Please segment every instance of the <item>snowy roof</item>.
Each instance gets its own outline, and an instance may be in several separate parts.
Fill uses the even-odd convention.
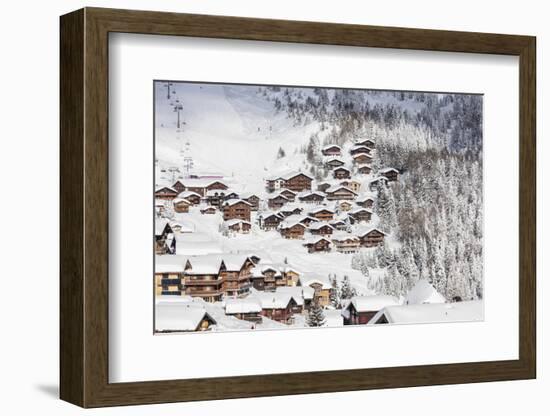
[[[308,218],[312,220],[312,222],[316,222],[318,220],[315,218],[300,214],[292,214],[284,219],[281,223],[280,226],[282,228],[289,228],[293,226],[298,224],[306,228],[306,226],[300,222]]]
[[[351,172],[350,169],[347,168],[343,166],[338,166],[340,167],[336,167],[332,169],[332,172],[335,172],[340,170],[344,170],[348,172]]]
[[[251,223],[247,221],[240,219],[233,219],[225,221],[225,224],[230,227],[239,224],[244,224],[251,225]]]
[[[172,192],[177,193],[177,189],[176,191],[174,188],[167,186],[162,186],[160,187],[159,187],[155,189],[155,193],[160,191],[164,189],[166,189]]]
[[[358,143],[356,144],[350,149],[351,151],[356,150],[363,148],[368,149],[369,152],[371,150],[366,146],[363,144]]]
[[[293,298],[291,294],[286,293],[268,292],[264,292],[258,291],[254,294],[249,297],[256,296],[260,302],[262,309],[285,309],[288,305],[291,299]]]
[[[387,182],[388,180],[389,179],[384,176],[379,176],[375,178],[370,181],[371,185],[373,183],[375,183],[379,181],[385,181]]]
[[[379,320],[384,315],[388,322],[394,324],[434,323],[482,321],[484,318],[484,308],[483,301],[480,300],[476,301],[468,301],[452,303],[424,304],[393,306],[386,307],[378,312],[368,323],[373,324]]]
[[[217,254],[222,253],[222,248],[220,244],[214,241],[195,241],[186,239],[187,235],[176,235],[176,254],[183,255],[193,256],[213,254]]]
[[[369,200],[370,200],[374,201],[374,197],[371,195],[363,194],[365,195],[361,195],[356,198],[356,202],[363,202]]]
[[[313,180],[313,177],[310,175],[306,173],[299,171],[301,172],[295,172],[287,174],[282,177],[287,180],[288,180],[300,175],[303,175]]]
[[[409,304],[438,303],[445,303],[446,299],[425,279],[421,279],[409,290],[406,296],[406,303]]]
[[[241,192],[240,195],[241,199],[248,199],[254,197],[258,198],[260,197],[256,194],[251,192]]]
[[[282,189],[277,193],[280,194],[284,192],[289,193],[290,193],[294,195],[295,195],[298,193],[287,188],[284,188]]]
[[[331,236],[331,240],[333,241],[342,242],[350,240],[354,241],[358,241],[360,239],[356,236],[348,233],[341,231],[343,232],[336,232]]]
[[[305,273],[299,277],[302,286],[310,286],[313,284],[320,284],[322,285],[322,289],[331,289],[332,287],[331,283],[329,282],[327,278],[322,277],[315,273]]]
[[[155,255],[155,273],[182,273],[188,256],[176,255]]]
[[[325,211],[332,213],[335,211],[325,206],[321,206],[310,210],[309,211],[310,214],[314,214],[319,213]]]
[[[155,329],[161,331],[195,331],[198,327],[202,320],[206,318],[211,320],[215,325],[215,320],[202,308],[189,305],[185,303],[161,303],[156,305],[155,325]]]
[[[361,144],[366,142],[367,141],[371,141],[369,142],[375,143],[375,140],[371,138],[365,138],[363,139],[356,139],[355,142],[356,145],[361,145]]]
[[[225,302],[225,311],[227,314],[250,313],[254,313],[261,312],[262,308],[261,302],[256,298],[252,296],[248,296],[250,297],[239,299],[227,299]]]
[[[237,271],[241,270],[245,262],[249,259],[249,255],[239,254],[227,254],[211,254],[196,256],[191,256],[187,258],[187,261],[192,268],[186,271],[186,274],[194,275],[205,274],[217,274],[223,262],[223,263],[228,271]]]
[[[177,204],[184,203],[188,205],[191,205],[191,202],[184,198],[180,198],[178,197],[173,200],[173,204]]]
[[[331,243],[330,240],[324,237],[320,236],[312,236],[307,239],[306,240],[303,245],[305,246],[308,245],[315,244],[323,240],[328,241],[326,242]]]
[[[305,288],[297,286],[280,286],[276,288],[275,293],[286,295],[290,295],[296,302],[298,306],[303,306],[305,297],[304,296],[304,290]],[[312,298],[314,292],[312,288],[307,287],[307,293],[308,299]],[[311,298],[308,297],[311,295]]]
[[[373,295],[369,296],[356,296],[352,297],[350,304],[348,304],[347,309],[351,304],[359,312],[367,312],[378,311],[386,307],[391,306],[399,305],[399,300],[395,297],[387,295]]]
[[[349,210],[349,214],[353,214],[351,215],[357,214],[361,212],[365,212],[373,214],[372,213],[372,211],[366,208],[359,207],[354,209],[350,211]]]
[[[369,227],[367,228],[361,229],[357,231],[357,235],[361,237],[362,237],[374,231],[376,231],[384,235],[388,235],[387,234],[378,228],[374,227]]]
[[[337,161],[337,162],[341,162],[343,165],[344,161],[343,160],[339,158],[334,156],[331,156],[326,159],[326,163]]]
[[[333,148],[337,148],[341,150],[341,147],[339,145],[333,144],[329,144],[325,146],[321,149],[323,150],[327,150]]]
[[[191,196],[195,196],[200,198],[201,196],[201,195],[195,192],[191,191],[183,191],[176,196],[179,198],[180,198],[184,199]]]
[[[357,193],[346,187],[342,185],[334,185],[327,189],[326,191],[327,195],[329,193],[333,193],[339,190],[343,189],[355,195],[357,195]]]
[[[392,172],[392,171],[398,173],[400,172],[397,169],[393,168],[389,167],[391,168],[385,168],[380,170],[381,173],[385,173]]]
[[[314,222],[310,224],[309,229],[312,230],[318,230],[322,228],[323,227],[328,227],[332,229],[334,229],[334,227],[327,222],[325,221],[317,221],[319,222]]]
[[[341,310],[337,309],[326,309],[323,311],[325,318],[325,322],[323,326],[326,327],[340,327],[344,325],[343,318],[341,314]]]
[[[222,204],[225,206],[230,206],[240,203],[246,204],[246,205],[250,206],[252,205],[248,202],[241,199],[229,199]]]
[[[324,198],[326,194],[320,191],[306,191],[298,194],[298,198],[304,198],[310,196],[318,196]]]
[[[224,184],[221,180],[217,179],[209,178],[190,178],[186,179],[179,180],[175,183],[179,182],[186,187],[199,188],[204,188],[217,182]]]
[[[165,227],[169,224],[169,221],[167,219],[163,218],[161,219],[157,219],[155,222],[155,235],[161,235],[164,231]]]
[[[284,195],[280,192],[277,193],[267,199],[270,200],[274,200],[278,198],[282,198],[286,200],[289,200],[289,198]]]

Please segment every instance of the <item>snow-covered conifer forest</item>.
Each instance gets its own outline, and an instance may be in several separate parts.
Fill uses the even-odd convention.
[[[216,84],[159,81],[155,83],[155,262],[156,332],[214,331],[483,320],[483,174],[482,95],[467,94]]]

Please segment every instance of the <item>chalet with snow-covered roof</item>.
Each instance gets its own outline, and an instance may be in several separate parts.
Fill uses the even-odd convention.
[[[309,253],[324,252],[329,252],[331,247],[331,243],[329,239],[323,236],[317,236],[309,239],[302,245],[306,247]]]
[[[333,169],[344,165],[345,164],[342,160],[338,158],[332,157],[333,158],[329,158],[325,163],[325,167],[329,169]]]
[[[155,190],[155,198],[157,199],[166,200],[170,200],[170,201],[174,199],[178,196],[178,192],[174,189],[170,187],[161,187]]]
[[[368,175],[371,174],[372,170],[372,169],[369,165],[365,164],[363,164],[359,166],[358,165],[357,172],[360,174]]]
[[[309,211],[309,215],[320,221],[329,221],[333,220],[334,216],[334,211],[326,207],[320,207]]]
[[[223,203],[223,219],[226,221],[233,219],[240,219],[245,221],[250,222],[251,218],[251,206],[248,202],[238,199],[231,199],[233,200],[228,200]]]
[[[342,152],[342,150],[340,146],[334,144],[330,144],[325,146],[324,146],[321,151],[324,156],[340,156]]]
[[[243,234],[247,234],[250,232],[251,228],[251,223],[247,221],[239,219],[233,219],[225,222],[225,226],[226,225],[228,230],[234,232]]]
[[[283,217],[287,217],[291,215],[299,215],[303,212],[303,208],[302,208],[298,206],[283,206],[279,211],[279,215],[280,213]]]
[[[346,231],[348,227],[348,225],[345,221],[338,219],[329,222],[332,227],[336,230],[341,231]]]
[[[205,214],[210,215],[216,214],[217,210],[214,206],[210,206],[200,209],[201,214]]]
[[[360,145],[355,144],[357,145],[352,146],[350,150],[350,153],[352,156],[363,153],[368,154],[372,153],[371,152],[371,150],[369,147],[362,145],[358,144]]]
[[[307,226],[300,222],[288,222],[285,220],[280,224],[279,229],[280,232],[283,237],[289,239],[302,239],[304,236],[305,230]]]
[[[388,179],[384,176],[380,176],[374,179],[369,182],[369,187],[370,191],[374,192],[377,191],[379,186],[382,185],[387,186],[388,182]]]
[[[157,219],[155,222],[155,254],[164,254],[170,251],[170,250],[167,244],[168,237],[174,233],[167,219]]]
[[[184,184],[179,180],[178,180],[172,185],[171,189],[172,188],[178,192],[179,193],[183,192],[186,189]]]
[[[358,145],[367,147],[371,149],[374,149],[375,147],[375,142],[373,139],[367,138],[365,139],[359,139],[355,141],[355,145],[357,146]]]
[[[314,291],[314,297],[313,302],[318,302],[318,304],[324,307],[330,305],[330,295],[332,288],[332,286],[328,279],[322,278],[316,274],[308,273],[300,276],[299,285],[303,287],[311,287]]]
[[[324,193],[327,189],[331,187],[333,185],[329,182],[322,182],[317,185],[317,190]]]
[[[189,211],[189,207],[192,205],[191,202],[186,199],[177,197],[173,200],[173,204],[174,210],[177,213],[188,213]]]
[[[334,228],[327,222],[323,221],[319,221],[311,224],[310,225],[308,229],[312,235],[325,236],[329,236],[333,234],[334,230]]]
[[[250,204],[252,212],[253,211],[258,211],[259,209],[260,198],[256,194],[248,193],[242,193],[241,195],[241,199]]]
[[[364,208],[357,208],[350,211],[349,211],[348,215],[351,220],[352,220],[352,224],[355,224],[363,222],[370,222],[372,217],[372,213],[373,212],[368,209]]]
[[[246,298],[227,299],[224,306],[225,314],[229,316],[233,316],[239,319],[257,324],[262,322],[262,307],[260,302],[257,298],[250,296]]]
[[[377,246],[383,244],[386,235],[387,234],[377,228],[371,228],[359,233],[358,236],[360,240],[362,247],[366,247],[368,248]]]
[[[182,296],[183,282],[184,261],[181,256],[171,255],[155,255],[155,294],[158,296],[162,295],[175,296]]]
[[[319,191],[307,191],[300,193],[298,196],[299,201],[302,202],[312,204],[319,204],[323,202],[325,198],[325,194]]]
[[[177,195],[177,198],[182,199],[186,199],[187,201],[193,205],[197,205],[201,203],[201,195],[195,192],[191,191],[183,191]]]
[[[354,164],[361,165],[369,164],[372,163],[372,157],[367,153],[357,153],[353,155],[353,160]]]
[[[283,275],[278,268],[272,265],[260,265],[255,266],[252,271],[252,285],[254,289],[262,291],[274,291],[277,287],[285,284]]]
[[[344,200],[343,201],[339,201],[337,205],[339,211],[346,212],[351,210],[353,206],[351,202]]]
[[[284,187],[285,182],[285,178],[281,176],[273,176],[275,177],[268,178],[266,181],[266,188],[268,192],[273,192],[280,189]]]
[[[484,317],[484,308],[483,301],[461,301],[463,302],[445,303],[435,303],[413,304],[388,306],[381,310],[369,321],[369,325],[382,324],[405,324],[438,323],[463,322],[483,321]]]
[[[296,301],[290,294],[271,292],[258,292],[255,296],[259,299],[262,306],[262,316],[264,316],[275,321],[283,323],[291,323],[294,309],[298,306]]]
[[[374,204],[374,198],[371,196],[365,195],[363,195],[358,197],[355,201],[356,204],[361,207],[366,208],[372,208]]]
[[[216,320],[203,308],[177,303],[162,303],[155,306],[155,331],[163,333],[194,332],[211,330],[212,327],[217,324]]]
[[[291,201],[286,197],[280,193],[272,197],[268,198],[268,207],[271,209],[280,209],[287,203]]]
[[[361,187],[361,182],[351,179],[347,179],[342,181],[341,180],[340,184],[348,188],[357,193],[358,193]]]
[[[230,254],[231,255],[223,254],[223,260],[220,266],[220,277],[223,281],[222,289],[225,297],[243,297],[249,294],[251,286],[251,280],[252,270],[255,265],[249,257],[244,255]]]
[[[336,185],[326,190],[327,200],[331,201],[348,200],[354,200],[358,194],[347,187],[340,185]]]
[[[354,253],[358,251],[360,247],[360,240],[358,237],[348,233],[343,233],[334,233],[331,238],[334,247],[338,252],[343,253]]]
[[[299,192],[307,190],[311,190],[311,186],[313,177],[307,174],[300,172],[301,173],[291,174],[286,177],[285,183],[285,187],[292,191]]]
[[[383,295],[374,295],[370,296],[354,296],[345,308],[341,312],[344,319],[344,325],[363,325],[368,323],[378,312],[386,307],[399,305],[399,300],[393,296]]]
[[[399,172],[397,169],[393,168],[386,168],[381,170],[380,169],[380,174],[388,179],[389,182],[394,182],[398,180],[399,176]]]
[[[259,218],[259,223],[261,228],[265,230],[271,230],[276,229],[283,220],[283,216],[277,213],[265,213],[267,214],[262,214]]]
[[[208,191],[217,190],[227,190],[228,186],[219,180],[190,178],[188,179],[183,179],[178,181],[180,190],[182,187],[183,189],[179,192],[188,191],[194,192],[198,194],[202,197],[205,197]]]
[[[345,167],[341,166],[336,168],[332,170],[332,174],[335,179],[347,179],[351,178],[351,171]]]
[[[288,201],[293,202],[295,201],[297,193],[289,189],[282,189],[279,193],[279,195],[281,195],[285,197]]]

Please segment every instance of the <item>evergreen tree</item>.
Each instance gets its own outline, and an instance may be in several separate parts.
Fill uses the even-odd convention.
[[[346,274],[343,278],[343,279],[340,291],[342,300],[346,299],[350,299],[357,294],[356,290],[352,287],[349,281],[349,278]]]
[[[280,147],[277,154],[277,159],[280,159],[286,156],[286,154],[283,148],[281,147]]]
[[[324,325],[325,321],[325,316],[322,308],[319,304],[318,300],[315,300],[313,304],[309,309],[307,317],[306,322],[309,327],[319,327]]]
[[[341,308],[341,297],[340,288],[335,275],[331,280],[331,284],[332,288],[331,288],[329,296],[330,301],[333,306],[338,309]]]

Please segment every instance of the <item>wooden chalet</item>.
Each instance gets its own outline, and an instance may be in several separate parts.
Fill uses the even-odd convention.
[[[195,192],[191,191],[183,191],[177,195],[177,198],[187,200],[190,204],[195,205],[197,205],[201,203],[201,195]]]
[[[216,214],[217,210],[214,206],[209,206],[200,210],[201,214],[205,214],[210,215]]]
[[[399,176],[399,172],[397,169],[393,168],[385,168],[387,169],[382,169],[380,172],[381,175],[387,178],[389,182],[394,182],[398,180]]]
[[[228,299],[225,302],[225,314],[229,316],[233,316],[239,319],[251,322],[255,324],[262,322],[262,308],[261,304],[259,300],[253,297],[246,297],[248,298]]]
[[[260,198],[257,195],[253,194],[246,193],[241,195],[241,199],[250,204],[252,212],[253,211],[258,211],[259,209]]]
[[[369,147],[362,145],[354,145],[350,150],[350,154],[353,156],[362,153],[369,154],[371,153],[371,149]]]
[[[358,236],[363,247],[375,247],[384,243],[386,233],[376,228],[372,228],[365,231],[361,232]]]
[[[245,234],[249,233],[251,229],[251,224],[250,222],[239,219],[234,219],[226,221],[226,225],[228,229],[229,230],[233,232]]]
[[[367,147],[370,149],[374,149],[375,147],[375,141],[372,139],[367,138],[365,139],[360,139],[354,142],[357,147],[358,145]]]
[[[181,260],[180,256],[162,255],[157,255],[155,258],[155,294],[158,296],[162,295],[175,296],[181,296],[183,287],[183,263]]]
[[[273,192],[280,189],[284,187],[285,181],[286,180],[282,177],[273,177],[266,180],[266,190],[269,192]]]
[[[334,169],[333,169],[332,173],[334,178],[337,179],[350,179],[351,177],[351,171],[345,167],[341,166]]]
[[[283,207],[286,203],[290,202],[289,199],[280,193],[270,198],[268,198],[268,207],[271,209],[279,209]]]
[[[249,257],[241,255],[223,255],[223,259],[221,263],[219,275],[223,282],[222,286],[222,290],[225,297],[242,297],[249,294],[251,286],[251,282],[252,270],[255,265]]]
[[[353,161],[355,164],[362,165],[368,164],[372,163],[372,157],[367,153],[357,153],[353,155]]]
[[[341,231],[346,231],[348,227],[348,225],[345,221],[341,220],[334,220],[329,222],[332,227],[336,230]]]
[[[332,157],[325,162],[325,166],[330,169],[333,169],[344,165],[345,163],[341,159]]]
[[[168,237],[174,233],[168,221],[164,219],[157,219],[155,222],[155,254],[164,254],[169,253],[170,249],[167,243]]]
[[[201,197],[205,197],[208,191],[219,190],[227,190],[229,187],[222,182],[218,180],[214,180],[201,178],[202,179],[194,178],[178,180],[175,184],[178,184],[178,188],[181,189],[180,193],[184,191],[188,191],[198,193]]]
[[[378,190],[379,183],[384,185],[387,186],[388,182],[388,179],[384,176],[380,176],[370,181],[369,186],[370,191],[374,192]]]
[[[173,201],[174,211],[177,213],[188,213],[190,205],[192,205],[187,199],[181,198],[175,198]]]
[[[331,248],[331,244],[330,240],[323,236],[319,236],[308,240],[308,241],[302,245],[306,247],[309,253],[322,252],[329,252]]]
[[[157,305],[155,310],[156,314],[155,331],[161,333],[169,333],[192,332],[209,331],[217,322],[204,308],[187,304],[181,304],[178,302],[170,302]]]
[[[293,202],[295,201],[297,193],[289,189],[282,189],[279,193],[279,195],[281,195],[285,197],[288,201]]]
[[[283,220],[283,216],[277,213],[268,213],[270,214],[262,215],[260,218],[260,227],[265,230],[271,230],[276,229]]]
[[[307,190],[311,190],[311,186],[313,178],[309,175],[302,173],[296,173],[298,174],[289,175],[285,181],[285,187],[292,191],[299,192]]]
[[[360,239],[353,235],[346,233],[336,235],[335,233],[332,237],[331,240],[335,249],[341,253],[353,253],[357,252],[360,247]]]
[[[342,211],[346,212],[351,210],[353,206],[352,203],[346,200],[342,200],[344,201],[339,201],[338,205],[338,209],[341,211]]]
[[[328,208],[324,207],[320,207],[311,211],[310,210],[309,215],[320,221],[329,221],[333,220],[334,216],[334,211]]]
[[[285,206],[279,210],[279,215],[280,213],[283,217],[287,217],[291,215],[298,215],[302,213],[303,212],[303,208],[295,206],[291,207]]]
[[[254,269],[252,273],[252,283],[253,287],[257,290],[266,291],[275,291],[277,287],[286,286],[287,280],[285,276],[278,267],[271,265],[257,265]]]
[[[300,222],[290,223],[285,224],[283,221],[279,227],[280,232],[283,237],[289,239],[303,239],[306,227],[307,226]]]
[[[298,305],[295,299],[291,295],[282,293],[275,293],[268,292],[259,294],[258,294],[262,307],[261,315],[266,317],[275,321],[283,323],[291,323],[294,312]]]
[[[349,218],[351,219],[353,224],[364,222],[370,222],[372,217],[372,211],[369,210],[365,208],[358,208],[353,210],[348,213]]]
[[[366,325],[378,312],[386,307],[399,305],[398,299],[392,296],[384,295],[375,295],[373,296],[357,296],[353,297],[346,307],[342,311],[342,315],[344,318],[344,325]]]
[[[359,196],[355,201],[356,204],[361,207],[366,208],[372,208],[374,204],[374,198],[370,196]]]
[[[357,168],[357,172],[360,174],[363,174],[367,175],[371,173],[372,172],[372,168],[368,165],[366,164],[362,164]]]
[[[174,189],[170,187],[161,187],[155,190],[155,197],[156,199],[167,200],[171,200],[175,199],[178,195],[178,192]]]
[[[177,180],[172,186],[172,188],[176,190],[179,193],[183,192],[186,188],[184,184],[183,184],[181,180]]]
[[[361,187],[361,182],[351,179],[347,179],[340,182],[341,185],[346,187],[357,193],[358,193]]]
[[[342,152],[342,150],[340,146],[332,144],[331,144],[324,146],[321,151],[324,156],[340,156]]]
[[[354,200],[358,194],[345,186],[338,185],[330,188],[326,190],[327,200],[332,201],[337,200]]]
[[[309,287],[313,289],[314,293],[313,302],[317,302],[322,307],[330,305],[330,294],[332,290],[332,285],[327,281],[318,277],[317,275],[313,274],[306,274],[301,276],[300,275],[300,280],[299,285],[303,287]]]
[[[250,222],[251,218],[251,206],[248,202],[238,199],[234,199],[223,202],[223,219],[226,221],[233,219],[240,219],[245,221]]]
[[[323,221],[320,221],[313,223],[309,226],[309,230],[312,235],[329,236],[333,234],[334,230],[334,226],[333,228],[328,222]]]
[[[183,274],[185,290],[185,294],[194,297],[199,297],[208,302],[213,302],[220,301],[224,293],[223,288],[223,280],[220,275],[221,259],[217,256],[206,255],[193,257],[186,261]]]
[[[301,202],[313,204],[319,204],[323,202],[325,198],[325,194],[318,191],[306,191],[306,192],[299,194],[298,197],[299,201]]]

